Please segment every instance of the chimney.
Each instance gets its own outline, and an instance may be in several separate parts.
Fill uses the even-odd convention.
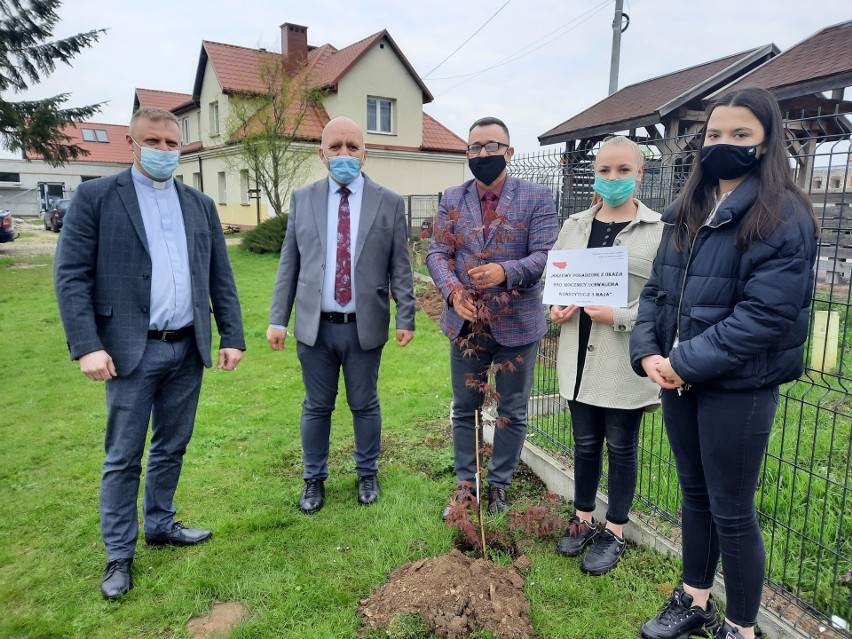
[[[307,59],[308,50],[307,37],[307,27],[288,23],[285,23],[280,26],[281,32],[281,47],[285,68],[288,73],[294,73]]]

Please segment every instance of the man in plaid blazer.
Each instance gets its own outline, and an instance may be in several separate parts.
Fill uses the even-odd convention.
[[[489,367],[495,368],[498,420],[488,472],[488,513],[506,511],[506,493],[523,446],[527,425],[527,405],[532,386],[538,343],[547,330],[542,303],[541,280],[548,252],[558,235],[558,223],[552,193],[548,187],[507,176],[507,165],[514,153],[506,125],[498,118],[488,117],[475,121],[469,131],[468,162],[475,179],[445,191],[435,222],[426,264],[446,302],[440,325],[451,341],[451,377],[453,388],[452,419],[457,495],[462,495],[473,484],[476,471],[475,448],[475,413],[486,394],[484,385]],[[451,511],[449,505],[443,515],[445,520]]]
[[[187,528],[175,520],[174,497],[185,451],[192,433],[204,366],[211,367],[211,309],[220,335],[218,368],[232,371],[240,361],[245,345],[239,300],[216,207],[212,199],[172,178],[180,155],[181,130],[172,112],[144,107],[133,114],[126,142],[134,154],[134,166],[119,174],[80,184],[70,204],[56,252],[54,277],[57,299],[71,357],[79,361],[82,374],[106,385],[107,418],[100,500],[101,530],[108,561],[101,587],[103,596],[112,600],[132,588],[131,568],[138,535],[137,501],[142,459],[150,419],[152,434],[149,447],[143,502],[145,540],[148,545],[194,545],[213,536],[209,530]]]

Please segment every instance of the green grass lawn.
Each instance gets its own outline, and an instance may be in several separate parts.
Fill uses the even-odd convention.
[[[302,485],[299,425],[302,385],[293,338],[284,352],[271,352],[263,338],[277,258],[231,251],[245,318],[248,351],[237,372],[207,371],[196,424],[176,498],[178,517],[191,526],[212,528],[215,538],[197,547],[151,549],[140,543],[134,563],[134,589],[117,603],[102,600],[99,589],[105,558],[99,534],[98,495],[105,413],[103,386],[85,379],[69,359],[53,293],[50,258],[0,259],[0,313],[4,407],[0,419],[0,638],[186,638],[186,621],[223,601],[240,601],[251,615],[230,637],[243,639],[356,637],[360,625],[354,609],[395,568],[408,561],[450,551],[454,534],[440,522],[440,512],[454,484],[447,420],[450,392],[447,341],[436,325],[420,314],[416,338],[406,349],[387,344],[379,377],[384,423],[380,502],[370,509],[357,506],[350,417],[341,391],[334,419],[326,508],[312,518],[301,514],[295,505]],[[556,556],[550,539],[528,545],[532,568],[526,580],[534,624],[540,637],[635,639],[642,621],[654,614],[679,576],[677,563],[634,546],[616,571],[598,579],[581,575],[578,560]],[[376,634],[415,639],[428,634]]]

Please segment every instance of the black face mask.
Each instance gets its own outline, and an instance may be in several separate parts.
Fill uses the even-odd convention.
[[[493,155],[482,157],[469,158],[469,168],[476,179],[487,186],[492,184],[503,172],[507,164],[505,155]]]
[[[757,153],[757,146],[744,146],[725,144],[717,144],[702,147],[700,155],[700,161],[702,169],[710,178],[720,180],[731,180],[739,178],[753,169],[758,160]]]

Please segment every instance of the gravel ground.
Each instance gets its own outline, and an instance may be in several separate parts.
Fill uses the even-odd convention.
[[[14,218],[15,229],[20,234],[13,242],[0,243],[0,256],[19,257],[49,254],[53,254],[60,234],[44,229],[43,223],[37,218]]]

